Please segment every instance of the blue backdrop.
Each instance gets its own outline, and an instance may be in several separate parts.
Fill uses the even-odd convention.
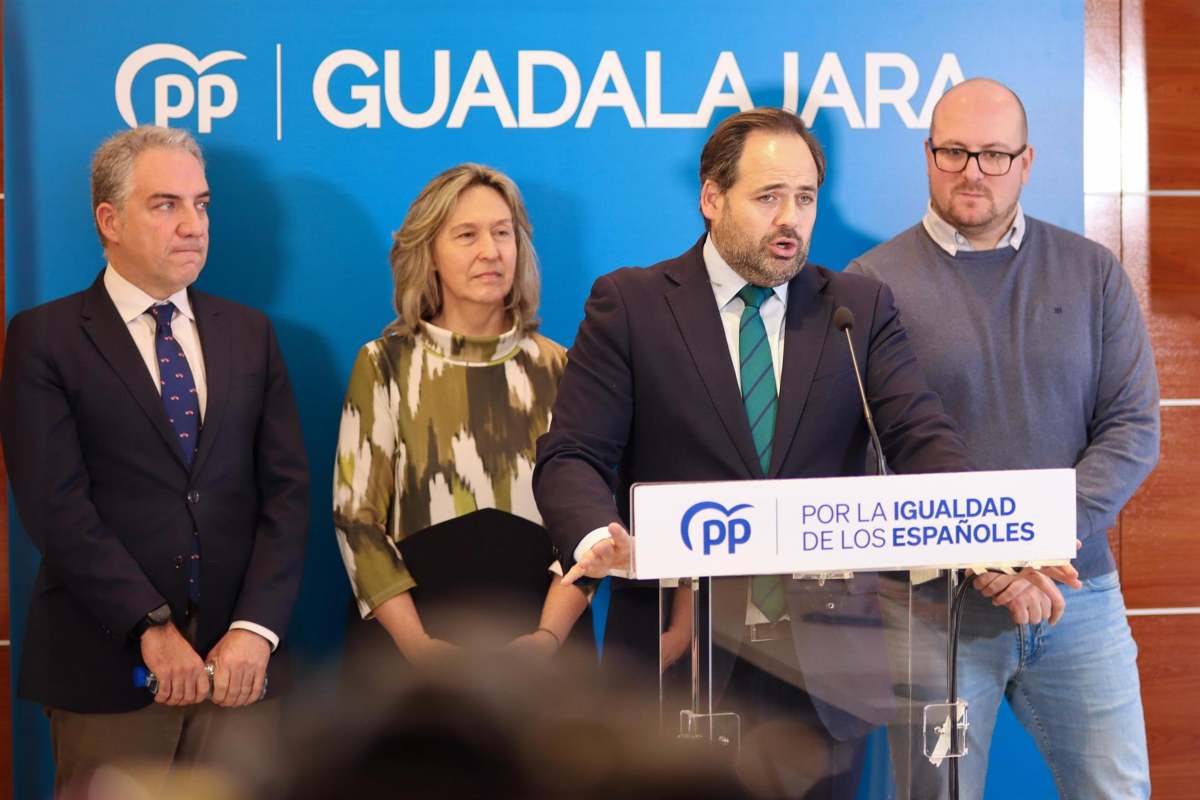
[[[574,2],[313,3],[220,1],[188,6],[157,2],[68,3],[61,0],[8,0],[4,31],[7,314],[83,288],[104,264],[88,211],[88,161],[100,139],[124,125],[158,120],[199,132],[214,194],[211,251],[200,286],[267,311],[277,326],[298,394],[315,489],[308,561],[290,642],[314,661],[337,653],[348,593],[326,504],[341,399],[354,352],[392,318],[387,249],[410,201],[430,176],[464,159],[488,163],[510,173],[526,194],[544,274],[543,332],[569,346],[593,278],[623,264],[646,264],[680,253],[699,236],[696,164],[710,125],[741,105],[789,105],[802,113],[827,148],[830,164],[812,247],[812,260],[835,268],[919,219],[927,198],[922,146],[932,102],[950,82],[975,75],[996,76],[1026,101],[1038,158],[1023,201],[1032,214],[1081,231],[1083,3],[1014,0],[1001,6],[939,1],[916,4],[799,2],[756,10],[722,2]],[[20,701],[14,707],[17,797],[44,797],[51,766],[41,711]],[[1006,774],[991,777],[997,795],[1019,778],[1025,796],[1054,793],[1029,741],[1003,716],[996,746],[1006,748]],[[36,556],[13,515],[11,544],[13,638],[18,649]]]

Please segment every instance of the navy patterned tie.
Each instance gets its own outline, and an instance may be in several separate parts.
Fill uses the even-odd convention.
[[[773,293],[771,288],[747,284],[738,293],[744,304],[739,331],[739,372],[742,396],[757,456],[764,474],[769,473],[777,406],[776,380],[766,330],[760,312],[761,305]],[[783,582],[778,575],[761,575],[751,578],[751,600],[770,622],[779,621],[786,611]]]
[[[171,324],[176,308],[171,302],[150,307],[149,312],[156,320],[155,349],[159,368],[161,394],[165,412],[172,429],[176,435],[184,461],[190,468],[197,450],[200,425],[200,413],[198,396],[193,374],[181,347],[174,337]],[[189,600],[198,607],[199,589],[200,554],[198,533],[194,530],[190,558],[189,585]]]

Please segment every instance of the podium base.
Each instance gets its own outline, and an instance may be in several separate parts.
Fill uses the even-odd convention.
[[[732,759],[736,759],[740,754],[741,736],[741,718],[737,713],[729,712],[710,714],[702,714],[684,708],[680,713],[679,738],[696,742],[707,742],[712,748],[727,752]]]

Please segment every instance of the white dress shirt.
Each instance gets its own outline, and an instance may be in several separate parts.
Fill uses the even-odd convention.
[[[186,289],[181,290],[163,301],[158,301],[127,280],[109,264],[104,273],[104,285],[122,320],[125,324],[153,380],[154,385],[161,395],[160,374],[155,344],[156,320],[148,312],[149,307],[172,302],[178,311],[172,318],[172,336],[180,344],[194,378],[202,423],[206,412],[207,396],[204,360],[194,317]]]
[[[198,331],[186,288],[160,302],[127,280],[109,263],[103,275],[104,286],[120,317],[125,324],[148,370],[156,389],[161,393],[160,375],[155,345],[156,321],[149,313],[149,307],[172,302],[178,311],[172,317],[172,336],[182,348],[195,382],[202,426],[206,410],[207,392],[205,365]],[[261,636],[269,642],[273,652],[279,643],[279,637],[270,629],[249,621],[239,620],[231,623],[230,628],[248,630]]]
[[[950,255],[955,256],[959,250],[966,251],[976,250],[967,239],[949,223],[940,217],[929,202],[927,211],[922,220],[922,225],[935,243]],[[1015,217],[1012,225],[996,244],[996,249],[1009,246],[1017,251],[1021,245],[1026,227],[1026,219],[1020,204],[1018,203]]]

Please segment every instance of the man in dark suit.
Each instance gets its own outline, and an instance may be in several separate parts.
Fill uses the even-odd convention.
[[[301,573],[308,517],[307,466],[292,391],[271,324],[263,314],[190,288],[207,256],[209,192],[200,148],[187,132],[146,126],[115,135],[100,146],[92,163],[93,214],[108,263],[90,288],[16,315],[9,327],[0,394],[0,430],[18,513],[42,556],[31,602],[17,693],[48,708],[60,788],[83,781],[100,764],[136,761],[150,767],[150,776],[163,776],[172,765],[210,759],[226,727],[263,725],[278,715],[277,700],[260,702],[270,662],[289,621]],[[157,694],[133,685],[132,671],[142,663],[158,677]],[[274,694],[283,671],[274,663],[269,687]]]
[[[596,280],[562,380],[550,430],[540,441],[534,481],[538,505],[569,569],[566,580],[604,576],[629,565],[628,488],[637,481],[692,481],[861,475],[868,441],[846,339],[831,320],[841,305],[854,313],[853,343],[886,456],[895,471],[915,473],[969,469],[965,447],[919,370],[886,286],[805,263],[826,163],[819,144],[794,114],[780,109],[757,109],[733,115],[718,125],[700,156],[700,208],[709,231],[685,254],[646,269],[622,269]],[[729,655],[730,692],[743,695],[743,758],[765,760],[766,794],[814,797],[853,797],[865,734],[883,718],[890,688],[872,575],[839,581],[780,578],[714,581],[714,637]],[[648,592],[617,580],[610,615],[616,629],[653,628],[653,603],[628,599]],[[746,746],[767,724],[802,725],[797,736]],[[665,662],[682,639],[668,630],[661,639]]]

